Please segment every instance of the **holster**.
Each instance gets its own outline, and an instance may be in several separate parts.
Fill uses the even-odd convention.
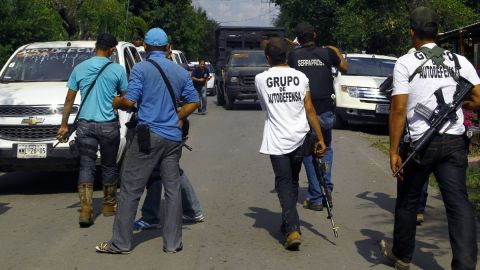
[[[151,151],[150,130],[147,124],[141,124],[137,125],[136,129],[137,135],[137,142],[139,147],[139,151],[145,154],[150,154]]]

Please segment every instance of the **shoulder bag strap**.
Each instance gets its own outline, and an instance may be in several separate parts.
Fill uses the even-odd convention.
[[[108,66],[111,64],[112,64],[112,62],[108,62],[102,67],[95,78],[90,85],[87,91],[83,100],[80,105],[79,109],[77,112],[74,122],[75,123],[78,119],[80,115],[81,110],[83,107],[87,98],[91,92],[91,91],[96,83],[96,82],[99,77],[103,72],[106,68]]]
[[[174,107],[175,112],[177,108],[177,104],[176,99],[174,94],[173,89],[166,75],[163,70],[158,63],[151,59],[147,59],[147,61],[154,65],[157,68],[161,75],[166,85],[172,100]]]

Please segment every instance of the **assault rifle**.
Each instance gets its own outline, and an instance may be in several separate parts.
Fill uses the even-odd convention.
[[[330,219],[335,238],[338,238],[338,231],[339,227],[336,226],[333,219],[332,209],[330,204],[331,198],[327,198],[327,194],[329,194],[325,181],[323,177],[323,173],[326,169],[327,164],[323,162],[320,162],[318,158],[314,155],[312,156],[313,160],[313,163],[316,175],[322,189],[323,193],[325,197],[327,211],[328,217],[327,215],[327,219]]]
[[[458,119],[456,112],[460,107],[465,99],[469,96],[474,86],[463,77],[459,77],[457,86],[452,102],[448,104],[445,103],[442,90],[441,88],[435,91],[435,96],[437,100],[437,106],[433,111],[419,102],[415,108],[415,112],[425,118],[429,122],[430,127],[418,141],[416,141],[408,156],[401,166],[396,171],[392,176],[397,177],[399,173],[409,161],[427,148],[427,147],[433,139],[435,135],[439,134],[441,135],[453,125]],[[442,130],[447,123],[448,125],[446,129]]]

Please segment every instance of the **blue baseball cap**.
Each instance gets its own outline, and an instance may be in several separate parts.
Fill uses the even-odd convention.
[[[146,33],[145,40],[144,42],[148,45],[153,46],[164,46],[168,44],[168,37],[164,30],[160,28],[152,28]]]

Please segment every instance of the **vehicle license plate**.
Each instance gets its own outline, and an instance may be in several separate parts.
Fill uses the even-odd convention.
[[[17,158],[22,159],[46,158],[47,156],[47,144],[18,144],[17,149]]]
[[[377,104],[376,107],[376,113],[379,114],[389,114],[390,110],[390,105],[388,104]]]

